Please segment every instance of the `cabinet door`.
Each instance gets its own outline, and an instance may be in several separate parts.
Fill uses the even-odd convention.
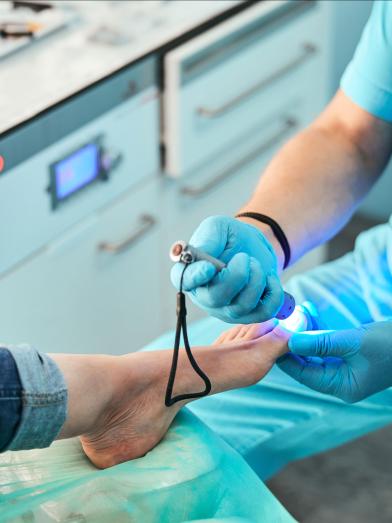
[[[157,185],[155,181],[142,188],[132,191],[101,212],[96,213],[45,247],[43,251],[15,270],[0,279],[0,335],[3,342],[13,343],[26,342],[34,344],[41,350],[55,352],[92,353],[96,352],[118,354],[136,350],[162,330],[161,303],[159,289],[160,279],[158,271],[160,224],[151,209],[157,209],[158,203]]]
[[[76,96],[0,138],[0,150],[6,161],[5,171],[0,175],[0,275],[22,261],[72,227],[143,181],[147,180],[159,170],[159,115],[157,91],[154,81],[155,59],[149,58],[126,68],[121,72]],[[53,212],[50,193],[59,191],[54,187],[53,165],[68,157],[75,159],[67,165],[73,167],[68,172],[74,183],[73,189],[84,187],[86,173],[79,171],[76,160],[81,157],[74,154],[88,144],[98,144],[104,154],[100,159],[101,167],[108,171],[108,178],[99,176],[90,181],[82,191],[71,192],[72,196]]]
[[[313,86],[313,97],[325,103],[327,62],[324,41],[325,10],[320,2],[279,2],[260,2],[229,20],[170,52],[165,56],[164,135],[167,152],[167,173],[173,176],[187,175],[199,169],[206,163],[233,153],[237,148],[238,140],[256,128],[261,119],[278,110],[293,90],[306,87],[311,82]]]

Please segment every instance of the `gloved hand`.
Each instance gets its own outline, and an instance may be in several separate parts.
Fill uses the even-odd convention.
[[[279,367],[296,380],[317,391],[335,396],[349,403],[353,403],[363,399],[392,385],[392,320],[368,324],[349,330],[294,334],[289,342],[289,348],[291,352],[281,358],[279,362]]]
[[[277,260],[271,245],[257,228],[233,218],[221,216],[212,216],[202,222],[190,239],[190,244],[223,261],[228,266],[218,273],[211,263],[204,261],[198,261],[189,265],[184,273],[183,290],[189,292],[192,301],[212,315],[229,323],[255,323],[265,321],[275,316],[283,303],[283,291],[277,273]],[[183,263],[178,263],[173,266],[171,276],[174,286],[179,289],[182,272],[184,267]]]

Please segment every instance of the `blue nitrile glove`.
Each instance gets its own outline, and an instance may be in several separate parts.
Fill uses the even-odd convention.
[[[296,334],[289,340],[289,348],[291,352],[281,358],[279,362],[279,367],[296,380],[317,391],[335,396],[349,403],[356,402],[385,389],[392,386],[392,320],[363,325],[349,330]]]
[[[273,249],[262,233],[255,227],[230,217],[214,216],[204,220],[195,231],[188,243],[223,261],[228,266],[219,273],[211,263],[204,261],[197,261],[188,266],[184,275],[183,290],[189,292],[192,301],[212,315],[229,323],[253,323],[265,321],[275,316],[283,303],[283,290],[277,274],[277,261]],[[184,266],[181,262],[173,266],[171,276],[174,286],[179,289],[181,276]]]

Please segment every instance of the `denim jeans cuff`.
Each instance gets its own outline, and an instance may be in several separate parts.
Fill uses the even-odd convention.
[[[11,352],[18,370],[22,386],[22,403],[23,407],[21,421],[13,438],[7,446],[7,450],[17,450],[48,447],[59,433],[66,419],[67,411],[67,387],[63,376],[57,365],[48,355],[39,352],[33,347],[29,345],[7,345],[7,349]]]

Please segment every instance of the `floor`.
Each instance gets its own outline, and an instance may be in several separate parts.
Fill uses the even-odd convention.
[[[336,449],[292,464],[267,483],[271,490],[297,520],[302,523],[392,523],[392,425]]]

